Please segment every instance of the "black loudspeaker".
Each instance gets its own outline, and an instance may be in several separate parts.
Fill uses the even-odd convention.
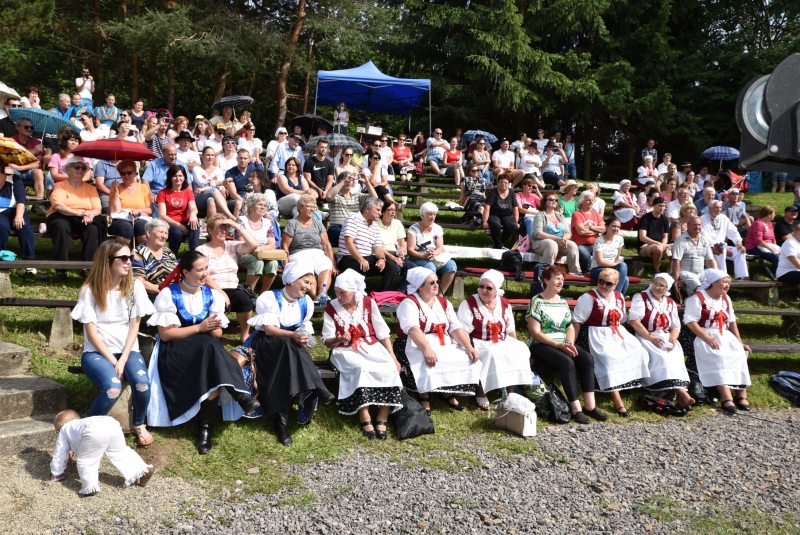
[[[771,74],[756,77],[749,81],[739,95],[736,109],[738,126],[741,132],[740,158],[739,163],[741,168],[748,170],[800,173],[800,53],[794,53],[781,62]]]

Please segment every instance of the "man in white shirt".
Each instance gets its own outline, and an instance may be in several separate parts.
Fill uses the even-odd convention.
[[[687,202],[691,201],[691,193],[688,184],[683,184],[677,188],[676,199],[670,202],[667,207],[667,216],[672,224],[680,218],[680,208]]]
[[[701,216],[702,225],[702,233],[709,241],[719,269],[727,272],[725,259],[731,259],[734,264],[735,279],[749,280],[749,276],[746,258],[746,249],[735,225],[722,212],[722,202],[718,200],[713,200],[709,202],[707,213]],[[726,238],[736,244],[733,249],[726,244]]]
[[[293,133],[288,136],[287,144],[280,144],[276,150],[275,156],[270,164],[269,170],[275,175],[284,173],[284,169],[285,163],[289,158],[294,157],[298,159],[300,163],[300,168],[297,172],[301,172],[305,161],[299,142],[302,138],[301,134]]]
[[[546,145],[548,144],[549,140],[544,137],[545,132],[540,128],[537,132],[537,137],[534,142],[539,150],[539,153],[542,154],[545,150]]]
[[[697,215],[688,219],[687,230],[674,242],[672,250],[671,275],[676,281],[677,287],[685,287],[688,295],[692,295],[705,279],[705,269],[717,269],[717,264],[712,253],[709,242],[702,234],[702,221]]]
[[[523,179],[524,173],[520,170],[515,169],[515,154],[509,150],[510,143],[506,138],[500,141],[500,149],[496,151],[492,154],[492,172],[496,181],[499,175],[504,173],[509,175],[513,186]]]
[[[445,169],[440,169],[439,166],[444,166],[445,162],[445,152],[449,147],[449,143],[442,138],[442,130],[439,128],[434,128],[433,137],[427,139],[427,148],[426,159],[427,163],[435,174],[443,176]]]
[[[95,84],[92,76],[88,68],[84,67],[82,70],[82,76],[76,79],[75,83],[77,91],[81,98],[81,105],[85,107],[88,111],[93,109],[93,93],[95,89]]]
[[[664,153],[662,161],[658,166],[656,170],[659,175],[663,174],[667,174],[669,166],[671,162],[671,153]]]
[[[529,140],[530,143],[527,148],[520,156],[520,169],[523,173],[523,178],[530,178],[534,180],[538,187],[543,188],[545,185],[541,178],[541,161],[537,147],[533,140]],[[515,187],[518,183],[514,182],[511,187]]]
[[[191,144],[195,140],[187,130],[184,130],[174,139],[178,146],[178,160],[186,164],[190,172],[201,163],[199,154],[195,151],[191,150]]]

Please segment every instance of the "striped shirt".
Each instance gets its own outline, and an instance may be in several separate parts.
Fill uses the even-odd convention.
[[[342,225],[349,216],[359,212],[360,205],[362,201],[370,196],[367,194],[359,194],[347,196],[338,193],[332,200],[330,206],[329,227],[335,225]]]
[[[175,256],[166,246],[162,250],[162,260],[156,259],[145,242],[134,249],[134,259],[132,264],[134,277],[140,277],[153,284],[157,285],[164,281],[178,263]]]
[[[374,247],[381,247],[382,243],[381,239],[380,230],[376,222],[369,224],[360,212],[358,212],[348,217],[344,222],[339,239],[337,261],[342,259],[345,256],[351,256],[351,255],[345,244],[345,237],[353,237],[354,243],[356,249],[363,258],[372,255]]]

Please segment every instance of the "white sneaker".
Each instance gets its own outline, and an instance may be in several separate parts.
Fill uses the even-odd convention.
[[[444,177],[446,174],[446,169],[440,169],[439,174],[439,176]]]
[[[35,275],[37,274],[37,269],[35,268],[26,268],[26,273],[32,274]]]

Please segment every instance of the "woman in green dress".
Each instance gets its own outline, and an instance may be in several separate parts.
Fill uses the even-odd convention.
[[[594,362],[590,353],[574,345],[576,333],[572,325],[572,314],[568,304],[559,294],[564,282],[564,271],[561,266],[551,265],[542,272],[541,279],[545,290],[531,299],[526,316],[530,336],[528,342],[534,364],[542,364],[558,372],[569,403],[573,419],[580,424],[590,424],[589,416],[599,421],[607,420],[607,415],[595,406],[595,383]],[[578,391],[576,377],[579,381],[583,392],[584,405],[582,410]]]

